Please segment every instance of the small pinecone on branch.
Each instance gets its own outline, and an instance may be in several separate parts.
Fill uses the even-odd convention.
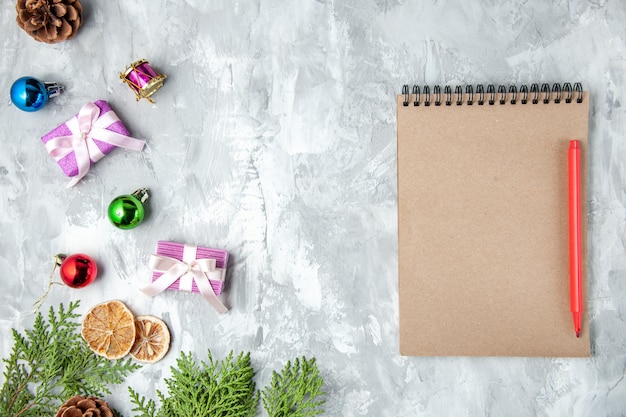
[[[95,397],[85,397],[76,395],[72,397],[65,403],[61,407],[56,413],[55,417],[114,417],[114,414],[105,401]]]
[[[82,6],[79,0],[18,0],[16,4],[17,17],[16,20],[19,26],[37,41],[43,42],[51,44],[60,42],[74,37],[82,23]]]

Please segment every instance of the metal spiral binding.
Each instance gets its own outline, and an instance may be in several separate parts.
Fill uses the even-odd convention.
[[[478,95],[478,102],[477,100],[478,105],[483,105],[484,103],[484,87],[482,84],[478,84],[480,85],[477,85],[476,91]]]
[[[450,106],[452,102],[452,91],[450,87],[445,85],[444,92],[446,98],[445,101],[445,105],[448,106]]]
[[[439,85],[435,85],[433,88],[433,92],[435,96],[435,106],[440,106],[441,104],[441,90]]]
[[[517,95],[518,93],[517,88],[515,85],[511,85],[509,88],[509,92],[511,95],[511,104],[516,104],[517,100]],[[503,104],[505,103],[500,103]]]
[[[462,103],[463,95],[463,91],[461,86],[457,85],[455,89],[455,93],[457,96],[456,105],[461,105]]]
[[[539,100],[539,87],[537,83],[533,83],[530,87],[530,91],[533,95],[532,101],[531,99],[532,104],[538,104]]]
[[[500,85],[498,88],[498,94],[500,95],[499,104],[503,105],[506,101],[506,88],[504,85]]]
[[[488,101],[489,105],[493,105],[495,102],[495,90],[494,85],[490,84],[489,83],[487,90],[488,95],[489,93],[489,99]]]
[[[508,103],[512,105],[520,104],[525,105],[529,103],[536,104],[542,103],[547,104],[551,102],[558,104],[564,102],[569,104],[573,101],[580,104],[583,100],[583,88],[580,82],[572,84],[568,82],[563,84],[555,83],[551,86],[547,83],[538,84],[534,83],[529,86],[525,84],[518,87],[514,85],[507,86],[498,84],[497,90],[494,84],[488,84],[486,90],[483,84],[478,84],[475,88],[471,85],[466,85],[464,90],[462,86],[456,85],[454,89],[446,84],[442,90],[440,85],[433,86],[432,92],[435,100],[431,101],[431,87],[425,84],[420,91],[420,86],[414,84],[409,91],[409,85],[404,85],[401,92],[404,96],[403,105],[408,107],[413,97],[413,106],[429,105],[441,106],[442,102],[446,106],[475,105],[503,105]]]
[[[473,105],[474,99],[474,93],[472,85],[467,85],[466,88],[466,94],[468,95],[468,99],[467,104],[469,105]]]

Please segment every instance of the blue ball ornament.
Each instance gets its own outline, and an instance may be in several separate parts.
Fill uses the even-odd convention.
[[[21,110],[28,112],[34,112],[39,110],[45,106],[49,99],[59,95],[62,89],[57,83],[47,82],[43,82],[31,76],[26,76],[18,79],[14,82],[11,88],[11,99],[14,105]]]

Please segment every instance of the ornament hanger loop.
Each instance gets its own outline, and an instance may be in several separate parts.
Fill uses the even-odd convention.
[[[60,266],[65,256],[60,254],[58,254],[53,257],[54,263],[51,273],[50,272],[49,281],[45,292],[33,305],[35,308],[34,313],[37,313],[41,307],[41,306],[49,294],[50,291],[53,284],[61,285],[61,282],[55,282],[53,279],[54,273],[56,270],[56,268]]]

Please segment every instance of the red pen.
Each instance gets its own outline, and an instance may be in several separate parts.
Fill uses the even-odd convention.
[[[569,241],[570,263],[570,298],[571,310],[573,314],[574,326],[577,337],[580,337],[581,329],[581,320],[583,307],[582,286],[582,228],[580,192],[580,146],[578,140],[571,140],[569,148],[568,154],[569,214]]]

